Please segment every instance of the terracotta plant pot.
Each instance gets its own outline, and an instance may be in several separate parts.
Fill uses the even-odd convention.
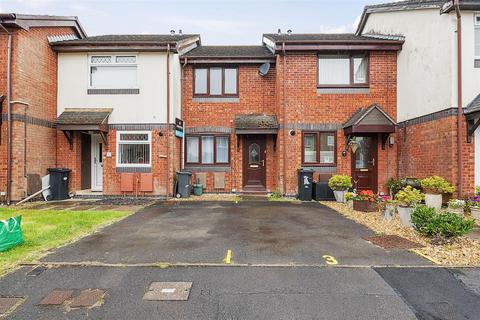
[[[346,191],[344,190],[342,191],[334,191],[333,190],[336,201],[340,203],[344,203],[345,201],[345,195]]]
[[[429,193],[425,194],[425,203],[427,207],[435,208],[437,211],[441,209],[442,203],[442,195],[440,194],[427,194]]]
[[[413,208],[411,207],[398,207],[398,211],[399,215],[402,225],[406,226],[407,227],[413,227],[413,225],[411,221],[411,217],[413,210]]]
[[[474,219],[478,222],[480,221],[480,208],[478,208],[472,207],[471,210],[471,214]]]
[[[353,203],[353,209],[357,211],[366,212],[376,212],[378,211],[378,207],[376,203],[375,202],[365,201],[354,200]]]

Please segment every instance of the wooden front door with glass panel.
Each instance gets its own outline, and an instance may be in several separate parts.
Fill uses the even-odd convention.
[[[378,191],[378,174],[377,165],[378,161],[377,152],[378,141],[376,136],[364,136],[358,137],[359,136],[353,138],[357,147],[355,154],[352,150],[352,179],[353,187],[359,191],[366,190]]]
[[[265,147],[266,143],[265,136],[259,135],[252,135],[250,136],[245,136],[244,145],[244,157],[243,155],[244,171],[243,178],[244,190],[264,191],[266,187],[266,149]]]

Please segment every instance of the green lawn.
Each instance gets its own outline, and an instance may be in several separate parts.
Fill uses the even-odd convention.
[[[21,245],[4,252],[0,252],[0,276],[20,263],[30,262],[35,260],[42,256],[46,251],[79,238],[92,232],[102,226],[118,220],[130,214],[132,212],[122,211],[67,211],[45,210],[19,210],[8,208],[0,208],[0,221],[15,216],[22,215],[22,229],[25,242]]]

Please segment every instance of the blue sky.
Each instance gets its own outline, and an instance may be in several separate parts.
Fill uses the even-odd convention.
[[[275,32],[279,27],[284,32],[289,29],[297,33],[342,32],[353,32],[363,9],[364,5],[390,1],[368,0],[302,0],[298,1],[248,0],[169,1],[153,0],[83,0],[0,0],[0,12],[64,15],[77,15],[89,35],[108,34],[153,33],[167,33],[172,29],[182,29],[184,33],[200,33],[204,45],[224,44],[260,44],[261,34]]]

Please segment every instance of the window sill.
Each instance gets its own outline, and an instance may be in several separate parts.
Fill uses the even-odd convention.
[[[307,169],[315,171],[313,172],[326,173],[333,173],[337,172],[337,166],[316,166],[306,165],[302,165],[302,169]]]
[[[129,95],[136,94],[140,94],[140,89],[101,89],[89,88],[91,89],[87,89],[87,94],[90,95],[125,95],[125,94]]]
[[[478,59],[475,59],[474,64],[474,68],[480,68],[480,58],[476,58]]]
[[[119,173],[133,173],[137,172],[144,173],[151,173],[151,167],[118,167],[117,165],[116,170],[116,172]]]
[[[217,165],[215,166],[205,165],[185,165],[184,170],[196,172],[230,172],[231,170],[230,166],[228,165],[221,166]]]
[[[361,94],[370,93],[370,87],[317,87],[317,94]]]
[[[193,97],[192,100],[192,102],[204,102],[223,103],[238,103],[240,102],[240,98],[238,97]]]

